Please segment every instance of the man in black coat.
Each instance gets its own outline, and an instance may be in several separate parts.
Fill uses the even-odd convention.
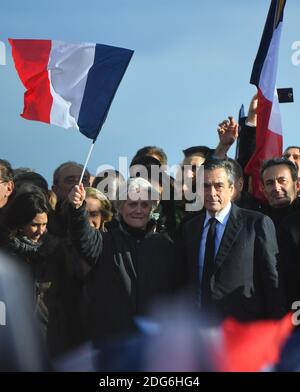
[[[280,254],[281,266],[285,290],[287,294],[288,308],[292,310],[292,304],[296,301],[300,301],[300,286],[299,282],[300,276],[300,211],[298,211],[288,216],[283,220],[279,234]]]
[[[204,168],[204,205],[206,212],[198,216],[186,224],[183,230],[182,249],[185,259],[188,281],[192,289],[194,298],[203,310],[222,319],[227,316],[233,316],[242,321],[258,319],[281,317],[285,312],[284,301],[278,282],[277,259],[278,250],[274,225],[270,218],[260,213],[239,208],[230,202],[234,191],[232,166],[228,161],[212,160],[205,163]],[[215,233],[212,242],[210,238],[213,224]],[[208,253],[213,253],[209,264]],[[211,241],[213,245],[213,252],[211,248]]]

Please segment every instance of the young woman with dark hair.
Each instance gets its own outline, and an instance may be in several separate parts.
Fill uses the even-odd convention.
[[[1,234],[0,247],[17,258],[19,262],[27,268],[33,280],[34,288],[34,308],[42,334],[45,338],[50,358],[58,356],[74,347],[81,341],[80,330],[78,323],[78,299],[80,295],[80,282],[76,277],[75,267],[69,262],[64,245],[62,240],[47,233],[48,214],[52,211],[44,191],[33,185],[27,190],[17,194],[8,206],[3,220],[4,226]]]

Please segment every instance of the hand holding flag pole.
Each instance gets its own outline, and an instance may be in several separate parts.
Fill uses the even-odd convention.
[[[82,205],[84,201],[86,196],[86,192],[82,183],[79,185],[75,185],[72,189],[68,195],[68,199],[71,205],[76,209],[80,208]]]

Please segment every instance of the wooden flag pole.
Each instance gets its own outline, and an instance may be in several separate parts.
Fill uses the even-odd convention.
[[[83,177],[88,163],[93,149],[94,148],[95,140],[93,140],[88,153],[83,169],[80,177],[79,184],[79,186],[82,182]]]

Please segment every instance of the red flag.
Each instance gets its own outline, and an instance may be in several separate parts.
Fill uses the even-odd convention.
[[[282,156],[282,134],[278,98],[276,88],[276,82],[279,46],[282,27],[283,14],[286,0],[272,0],[260,45],[253,67],[250,83],[256,85],[258,89],[258,101],[257,116],[256,139],[256,149],[249,161],[244,172],[252,177],[252,187],[254,196],[259,199],[264,200],[264,197],[260,188],[259,171],[264,160]]]
[[[223,341],[222,353],[218,358],[218,371],[239,372],[253,372],[262,371],[275,364],[279,361],[281,350],[283,346],[289,337],[294,327],[291,318],[291,314],[288,314],[280,320],[269,320],[255,321],[246,323],[239,322],[232,318],[228,318],[222,323]]]

